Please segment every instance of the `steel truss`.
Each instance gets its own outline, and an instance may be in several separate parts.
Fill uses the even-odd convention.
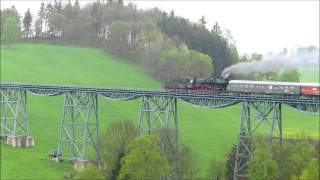
[[[60,95],[64,93],[63,91],[60,91],[56,89],[52,90],[47,90],[37,89],[33,89],[29,91],[31,92],[31,93],[38,96],[56,96]]]
[[[195,98],[192,97],[188,98],[182,98],[182,100],[192,105],[204,107],[216,108],[230,106],[239,103],[239,101],[237,100],[232,100],[224,98],[218,98],[214,99],[206,98]]]
[[[299,111],[304,112],[315,115],[319,115],[320,111],[320,104],[312,104],[304,103],[301,103],[297,104],[287,104],[290,106],[294,108]]]
[[[100,95],[108,99],[117,100],[132,100],[137,98],[140,97],[136,95],[131,93],[119,93],[111,92],[109,93],[100,93]]]
[[[240,129],[239,133],[235,159],[234,174],[233,179],[236,180],[246,178],[245,171],[246,166],[252,152],[253,148],[253,134],[263,133],[259,131],[259,127],[263,126],[269,140],[271,141],[276,138],[280,144],[282,141],[282,126],[281,107],[281,103],[259,102],[244,102],[242,107],[242,111],[240,123]]]
[[[3,137],[14,136],[28,136],[28,119],[26,105],[26,92],[25,90],[17,89],[2,89],[0,90],[1,96],[1,121],[0,125],[1,129],[1,136]]]
[[[178,145],[179,141],[178,134],[177,104],[177,99],[170,97],[148,96],[143,96],[142,99],[139,118],[138,125],[138,135],[145,134],[149,134],[156,133],[160,135],[160,143],[162,151],[169,155],[169,159],[173,164],[175,172],[179,172],[179,156],[178,151],[179,147]]]
[[[69,92],[65,94],[64,106],[60,128],[60,135],[58,148],[58,152],[63,154],[62,156],[57,158],[71,160],[88,160],[89,155],[93,154],[95,151],[97,160],[99,160],[100,156],[99,143],[99,137],[98,106],[97,95],[93,93]]]

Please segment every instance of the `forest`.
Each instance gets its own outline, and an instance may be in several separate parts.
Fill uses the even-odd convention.
[[[29,9],[22,18],[14,7],[1,11],[1,28],[2,40],[5,44],[10,41],[5,36],[6,29],[11,20],[5,21],[9,17],[18,23],[19,30],[21,37],[24,41],[44,41],[52,43],[59,43],[94,47],[98,47],[108,52],[123,58],[132,63],[136,63],[142,66],[154,77],[159,80],[164,81],[171,79],[190,77],[205,77],[212,76],[219,77],[224,68],[239,61],[239,58],[236,47],[223,35],[217,22],[211,30],[206,29],[206,21],[203,16],[198,22],[194,23],[185,18],[176,16],[172,10],[169,14],[156,8],[148,10],[139,10],[135,4],[131,3],[124,5],[122,1],[114,1],[110,0],[105,3],[97,1],[80,8],[79,1],[64,3],[60,1],[55,1],[52,3],[39,3],[40,9],[36,15],[32,15]]]
[[[228,67],[237,63],[261,61],[265,59],[262,54],[256,53],[239,55],[230,30],[224,29],[216,22],[211,29],[207,29],[205,16],[199,17],[198,22],[192,22],[186,18],[175,15],[173,10],[169,13],[156,8],[144,10],[140,9],[133,3],[126,4],[121,0],[96,1],[81,7],[78,0],[73,3],[71,1],[65,2],[55,0],[54,2],[39,3],[39,12],[31,14],[29,8],[22,17],[13,6],[1,11],[1,43],[8,46],[14,41],[20,40],[25,41],[75,45],[101,48],[107,52],[122,58],[130,63],[138,64],[156,79],[165,82],[175,79],[181,79],[193,77],[209,77],[220,78],[223,71]],[[244,73],[235,74],[230,78],[237,79],[291,81],[298,82],[300,75],[297,68],[278,70],[271,73],[259,72],[248,74]],[[301,47],[296,50],[297,54],[312,54],[319,49],[313,46]],[[286,48],[276,56],[282,56],[288,52]]]
[[[243,62],[260,61],[264,58],[262,54],[254,53],[250,55],[246,55],[239,56],[235,43],[230,30],[224,29],[216,22],[211,29],[207,29],[205,16],[199,17],[199,22],[192,22],[186,18],[175,15],[173,10],[169,13],[156,8],[145,10],[140,9],[133,3],[126,4],[121,0],[96,1],[81,7],[78,0],[73,3],[71,1],[65,2],[54,0],[56,1],[45,3],[39,3],[39,12],[33,15],[29,10],[22,16],[18,13],[14,6],[1,11],[1,43],[8,46],[15,39],[26,41],[51,43],[95,47],[100,48],[107,52],[122,58],[130,63],[138,64],[156,79],[166,83],[171,79],[180,79],[194,77],[209,77],[220,78],[223,70],[232,65]],[[231,78],[235,79],[267,80],[284,81],[299,81],[300,75],[296,68],[283,71],[277,71],[270,73],[236,74]],[[313,51],[318,48],[309,46],[311,47],[301,47],[296,51]]]

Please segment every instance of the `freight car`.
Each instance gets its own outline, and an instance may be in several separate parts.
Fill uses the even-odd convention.
[[[241,92],[250,93],[269,94],[273,94],[304,95],[315,95],[319,96],[320,94],[320,88],[319,83],[304,83],[284,82],[280,82],[260,81],[256,81],[236,80],[231,80],[230,82],[229,80],[229,85],[227,86],[227,90],[231,92]]]

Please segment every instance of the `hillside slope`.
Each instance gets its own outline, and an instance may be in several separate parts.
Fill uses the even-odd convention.
[[[318,82],[319,84],[320,80],[320,68],[318,67],[305,67],[303,68],[299,68],[299,73],[301,74],[300,81],[303,82]]]
[[[161,84],[148,76],[143,70],[136,66],[127,64],[122,60],[96,49],[38,44],[19,44],[10,49],[1,49],[1,81],[27,82],[57,84],[72,84],[94,86],[144,88],[161,88]],[[73,164],[67,163],[57,164],[46,159],[50,150],[57,149],[59,124],[63,107],[63,96],[51,97],[41,97],[28,94],[28,108],[30,123],[30,133],[34,137],[36,146],[28,149],[15,149],[8,146],[1,141],[1,179],[63,179],[63,172],[67,169],[72,169]],[[178,107],[179,130],[182,143],[190,145],[197,155],[199,166],[201,168],[200,175],[204,176],[211,157],[223,158],[235,140],[239,129],[240,106],[238,105],[222,109],[195,108],[179,100]],[[106,128],[106,124],[111,121],[124,120],[131,120],[136,123],[138,119],[140,100],[126,101],[113,101],[99,98],[99,105],[100,127],[102,131]],[[318,117],[307,115],[285,107],[283,111],[283,120],[284,134],[289,135],[304,132],[317,136],[318,130]]]

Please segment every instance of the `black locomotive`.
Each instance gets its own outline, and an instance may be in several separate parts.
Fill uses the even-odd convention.
[[[206,92],[210,93],[227,91],[228,81],[226,80],[211,78],[188,78],[186,79],[173,80],[165,83],[165,87],[166,91],[171,92]]]

